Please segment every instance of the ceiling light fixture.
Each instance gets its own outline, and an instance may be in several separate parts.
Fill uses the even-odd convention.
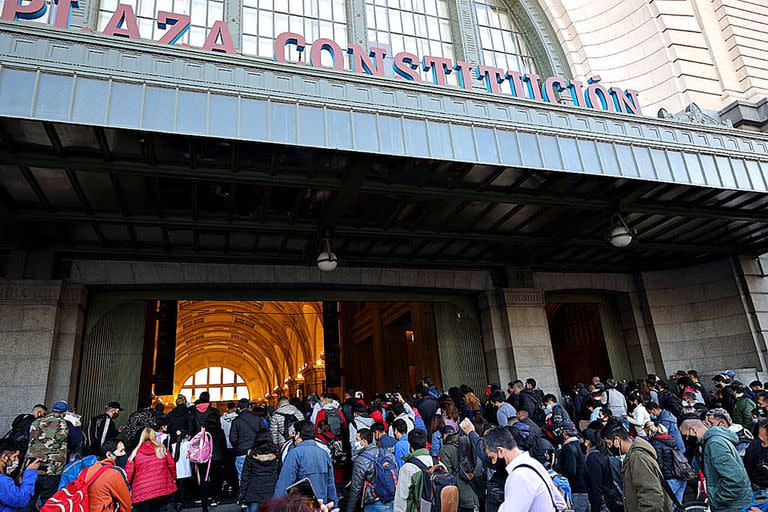
[[[323,249],[319,254],[316,261],[320,271],[326,272],[330,272],[336,269],[338,265],[338,259],[333,250],[332,252],[330,239],[326,237],[322,240]]]
[[[627,247],[633,240],[637,233],[628,226],[621,215],[618,212],[614,217],[613,227],[610,233],[610,242],[614,247],[621,248]]]

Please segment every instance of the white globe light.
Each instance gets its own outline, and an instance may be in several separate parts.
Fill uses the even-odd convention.
[[[631,232],[626,226],[621,225],[613,228],[611,232],[610,239],[611,244],[616,247],[621,248],[628,246],[632,241],[633,237]]]
[[[324,251],[319,254],[317,258],[317,263],[319,270],[324,272],[328,272],[332,271],[336,269],[338,264],[338,260],[336,256],[333,252]]]

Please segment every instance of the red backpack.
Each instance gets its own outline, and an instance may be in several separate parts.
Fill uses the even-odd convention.
[[[109,465],[103,465],[90,479],[84,480],[85,470],[74,480],[65,487],[59,490],[48,500],[41,507],[40,512],[89,512],[88,491],[89,486],[105,471],[111,468]]]

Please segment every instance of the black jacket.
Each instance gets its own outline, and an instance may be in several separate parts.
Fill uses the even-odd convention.
[[[589,451],[585,457],[585,472],[587,491],[591,510],[597,511],[601,510],[601,504],[605,502],[607,506],[610,506],[610,498],[609,493],[614,485],[612,472],[608,456],[598,450],[594,449]]]
[[[577,493],[583,493],[587,492],[587,486],[585,480],[585,464],[584,455],[581,448],[581,443],[577,440],[563,444],[557,457],[559,472],[566,477],[570,483],[572,492]]]
[[[518,407],[524,406],[529,412],[529,416],[535,423],[541,427],[544,425],[545,415],[543,409],[543,395],[540,390],[525,388],[520,394],[518,400]]]
[[[755,438],[746,451],[744,458],[744,464],[751,482],[756,487],[762,489],[768,489],[768,448],[763,447],[759,438]]]
[[[363,507],[377,501],[373,493],[373,485],[365,485],[365,483],[375,484],[376,478],[374,463],[368,457],[378,458],[381,452],[391,459],[394,464],[394,459],[388,451],[380,449],[375,445],[368,445],[354,460],[350,482],[350,486],[347,497],[347,512],[353,512],[358,509],[362,502]]]
[[[502,468],[495,470],[490,459],[486,453],[483,440],[475,431],[469,433],[469,438],[473,446],[475,454],[480,460],[486,470],[494,470],[492,475],[486,479],[486,503],[500,505],[504,500],[504,486],[508,475],[506,470]],[[488,476],[488,471],[485,472]]]
[[[108,417],[106,413],[91,418],[88,427],[88,440],[91,453],[100,457],[101,451],[102,439],[105,440],[117,438],[118,432],[115,421]]]
[[[187,433],[187,435],[191,435],[191,416],[190,409],[185,405],[176,407],[168,413],[168,426],[167,430],[170,436],[171,443],[175,443],[177,439],[177,431],[182,431]]]
[[[238,501],[245,504],[254,503],[264,503],[273,497],[280,472],[280,457],[276,454],[248,454],[244,461]]]
[[[419,400],[415,405],[420,415],[428,429],[429,429],[433,418],[435,417],[438,406],[436,399],[430,395],[427,395]]]
[[[663,434],[650,439],[650,443],[654,448],[656,452],[657,460],[663,476],[665,480],[675,479],[674,474],[674,455],[673,450],[677,447],[674,438],[668,434]]]
[[[238,417],[233,420],[229,434],[229,440],[232,446],[235,451],[235,455],[245,455],[253,446],[257,432],[263,430],[265,426],[261,417],[250,411],[245,410]]]

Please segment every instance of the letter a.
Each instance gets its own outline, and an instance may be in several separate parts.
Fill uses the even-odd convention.
[[[126,4],[118,4],[114,13],[103,30],[104,34],[130,38],[133,39],[140,39],[140,36],[136,16],[131,6]]]
[[[234,47],[233,40],[227,25],[222,21],[220,20],[215,22],[208,34],[204,43],[203,48],[204,50],[215,51],[230,54],[235,54],[236,52]],[[218,42],[220,37],[221,43]]]

